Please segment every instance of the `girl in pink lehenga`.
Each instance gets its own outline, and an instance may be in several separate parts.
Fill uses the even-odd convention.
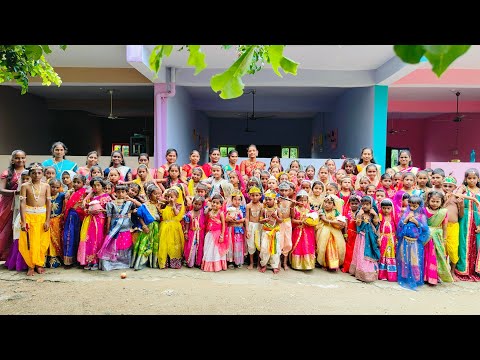
[[[14,199],[16,194],[19,194],[19,183],[21,178],[21,174],[25,168],[26,155],[24,151],[20,150],[14,150],[11,155],[11,159],[9,167],[0,176],[0,261],[7,260],[11,250],[13,242],[13,221],[14,217],[13,206]]]
[[[395,218],[393,200],[386,198],[380,204],[379,218],[380,218],[379,234],[380,254],[378,280],[387,280],[393,282],[397,282],[397,277],[396,254],[395,249],[397,244],[396,233],[397,224]]]
[[[306,221],[308,213],[315,211],[310,210],[307,191],[301,190],[297,193],[296,200],[296,206],[291,209],[292,233],[292,249],[289,255],[290,262],[293,269],[300,270],[310,270],[315,268],[315,227],[305,222]]]
[[[225,227],[225,216],[221,209],[223,204],[223,198],[220,194],[216,194],[212,197],[211,204],[211,209],[208,210],[207,217],[207,231],[204,242],[204,254],[201,269],[207,272],[215,272],[223,270],[227,270],[226,252],[227,252],[229,246],[228,241],[224,239]]]
[[[184,229],[185,238],[184,257],[186,265],[191,268],[192,266],[200,267],[203,259],[203,254],[205,231],[206,221],[203,206],[205,199],[198,195],[193,198],[192,205],[193,209],[187,212],[184,217]]]
[[[105,238],[106,208],[106,204],[111,201],[110,195],[104,192],[106,185],[105,181],[102,178],[97,177],[90,179],[90,185],[94,194],[95,194],[87,205],[86,213],[88,214],[83,221],[80,234],[80,240],[77,255],[78,262],[87,270],[98,270],[98,258],[97,254],[103,244]]]

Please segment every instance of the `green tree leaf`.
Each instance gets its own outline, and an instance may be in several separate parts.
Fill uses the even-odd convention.
[[[285,73],[289,73],[295,75],[297,74],[298,63],[284,56],[283,57],[284,45],[269,45],[267,49],[268,55],[268,60],[271,65],[273,70],[279,77],[283,77],[279,71],[279,66],[283,69]]]
[[[225,72],[213,76],[210,81],[210,85],[215,92],[220,92],[220,97],[223,99],[229,99],[236,98],[243,95],[244,84],[242,81],[242,77],[247,71],[251,63],[255,47],[254,45],[251,45]]]
[[[68,45],[59,45],[60,49],[62,49],[64,52],[66,50],[67,46]]]
[[[207,65],[205,61],[205,53],[203,53],[200,47],[200,45],[187,45],[190,54],[188,60],[187,59],[187,64],[195,67],[195,71],[194,75],[196,75],[202,71],[207,67]]]
[[[41,46],[37,45],[26,45],[25,48],[25,50],[27,54],[27,56],[31,57],[34,60],[39,60],[43,53],[43,50]]]
[[[49,46],[50,45],[40,45],[42,48],[44,53],[46,54],[50,54],[52,51]]]
[[[425,53],[425,49],[423,45],[394,45],[394,52],[403,62],[411,64],[415,64],[419,63],[422,57]]]
[[[158,73],[160,69],[162,62],[163,58],[166,57],[170,56],[171,53],[173,49],[173,45],[158,45],[154,47],[150,56],[149,61],[150,68],[154,71],[155,75],[154,78],[158,77]]]
[[[425,45],[426,52],[425,56],[429,61],[432,65],[432,70],[439,78],[455,60],[467,52],[471,45]]]

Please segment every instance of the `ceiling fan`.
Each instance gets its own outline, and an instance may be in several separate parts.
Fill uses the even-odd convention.
[[[387,131],[388,134],[392,134],[392,135],[396,134],[400,134],[404,133],[408,131],[407,129],[395,129],[394,126],[394,120],[392,119],[391,123],[392,125],[391,129]]]
[[[271,118],[275,115],[257,116],[255,114],[255,101],[256,89],[250,89],[252,90],[245,91],[244,94],[252,94],[252,111],[251,113],[239,114],[235,114],[238,116],[245,117],[246,119],[246,127],[244,131],[247,133],[253,133],[256,131],[249,128],[249,121],[265,118]]]
[[[437,120],[433,120],[433,122],[453,122],[458,124],[459,123],[468,119],[464,119],[465,115],[459,113],[459,97],[461,94],[461,92],[457,90],[451,90],[456,96],[456,111],[455,116],[451,119]]]
[[[127,119],[124,117],[120,117],[113,114],[113,97],[114,89],[108,89],[107,91],[110,95],[110,113],[106,116],[94,114],[90,114],[91,116],[98,117],[107,118],[112,120],[123,119]]]

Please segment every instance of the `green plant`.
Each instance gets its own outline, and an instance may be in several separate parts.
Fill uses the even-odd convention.
[[[15,80],[21,87],[21,93],[24,94],[28,91],[29,77],[39,76],[42,80],[42,85],[50,85],[53,83],[60,87],[62,82],[60,76],[55,72],[53,68],[45,58],[44,54],[48,54],[52,52],[49,45],[0,45],[0,83]],[[58,45],[62,50],[66,49],[67,45]]]

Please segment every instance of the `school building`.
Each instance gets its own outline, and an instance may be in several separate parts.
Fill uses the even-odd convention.
[[[200,149],[203,162],[208,160],[208,148],[219,146],[223,155],[233,146],[246,157],[246,147],[252,143],[257,145],[260,157],[282,156],[286,158],[322,158],[358,157],[362,147],[373,147],[376,161],[384,168],[389,165],[397,149],[406,148],[411,151],[414,165],[422,167],[431,162],[442,162],[454,159],[467,162],[473,149],[480,154],[476,137],[480,113],[480,46],[474,46],[439,79],[432,73],[428,61],[415,65],[405,64],[395,56],[392,45],[290,45],[285,48],[284,55],[300,63],[297,76],[286,74],[281,78],[268,69],[244,77],[245,94],[237,99],[223,100],[210,89],[210,77],[225,70],[236,58],[236,49],[224,50],[218,45],[201,46],[206,54],[207,69],[195,76],[194,69],[185,65],[189,52],[174,50],[169,58],[165,58],[158,77],[149,69],[148,61],[153,45],[69,45],[66,51],[55,50],[48,58],[64,82],[61,87],[43,86],[34,78],[27,95],[20,95],[20,88],[14,84],[1,84],[0,89],[0,152],[3,165],[13,149],[22,148],[30,156],[48,157],[51,144],[59,140],[68,145],[70,156],[83,158],[92,149],[108,157],[113,148],[120,148],[136,163],[135,154],[146,151],[152,155],[157,166],[164,163],[165,149],[172,147],[178,150],[180,164],[187,163],[191,149]]]

